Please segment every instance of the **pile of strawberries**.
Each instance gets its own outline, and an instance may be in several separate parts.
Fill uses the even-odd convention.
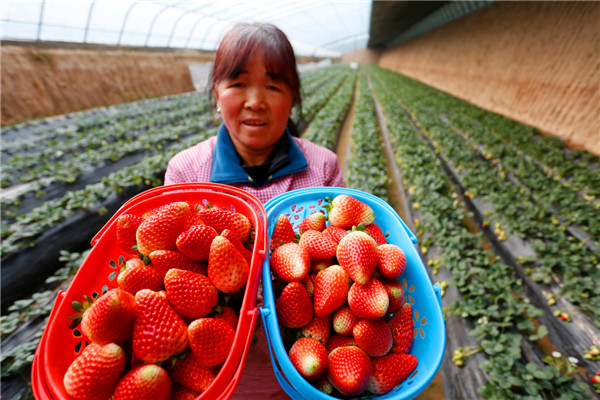
[[[87,297],[83,304],[76,303],[81,330],[90,343],[68,368],[63,381],[66,392],[74,399],[96,400],[141,400],[194,399],[214,381],[233,345],[243,291],[249,277],[253,230],[251,222],[244,214],[209,206],[195,205],[186,202],[172,202],[139,215],[123,214],[117,219],[115,241],[129,257],[117,278],[118,286],[93,300]]]
[[[374,222],[375,214],[368,205],[349,195],[337,195],[326,208],[327,216],[317,211],[302,220],[296,233],[285,214],[278,215],[271,239],[270,267],[274,278],[274,290],[277,298],[275,308],[291,362],[302,376],[324,393],[354,396],[368,393],[384,394],[395,388],[413,372],[418,362],[416,357],[408,353],[413,343],[413,324],[411,304],[405,300],[403,287],[398,279],[406,270],[406,258],[402,248],[387,242],[386,236]]]

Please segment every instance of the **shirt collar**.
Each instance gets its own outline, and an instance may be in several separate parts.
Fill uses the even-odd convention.
[[[255,184],[240,164],[240,160],[231,140],[229,132],[223,123],[218,130],[217,137],[217,141],[214,149],[210,181],[216,183],[230,184],[233,183],[240,183]],[[307,169],[308,165],[305,157],[287,129],[284,134],[288,143],[288,154],[290,162],[273,173],[265,183],[265,185],[274,179],[282,176],[303,171]]]

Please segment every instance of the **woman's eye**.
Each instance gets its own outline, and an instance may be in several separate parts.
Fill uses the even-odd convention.
[[[273,85],[269,85],[268,87],[270,90],[274,90],[278,91],[282,90],[277,86]]]

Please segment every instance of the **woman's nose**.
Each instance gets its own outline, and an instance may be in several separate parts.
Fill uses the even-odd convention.
[[[253,110],[257,110],[261,109],[265,107],[265,95],[264,91],[257,88],[252,88],[247,91],[245,106],[249,109]]]

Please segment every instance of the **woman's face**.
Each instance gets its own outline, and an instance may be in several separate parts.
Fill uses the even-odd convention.
[[[256,55],[247,62],[242,72],[235,78],[222,81],[213,86],[216,102],[221,111],[221,115],[229,132],[235,148],[249,165],[256,165],[266,161],[276,143],[284,133],[292,107],[293,99],[291,90],[284,82],[275,79],[267,73],[262,56]]]

